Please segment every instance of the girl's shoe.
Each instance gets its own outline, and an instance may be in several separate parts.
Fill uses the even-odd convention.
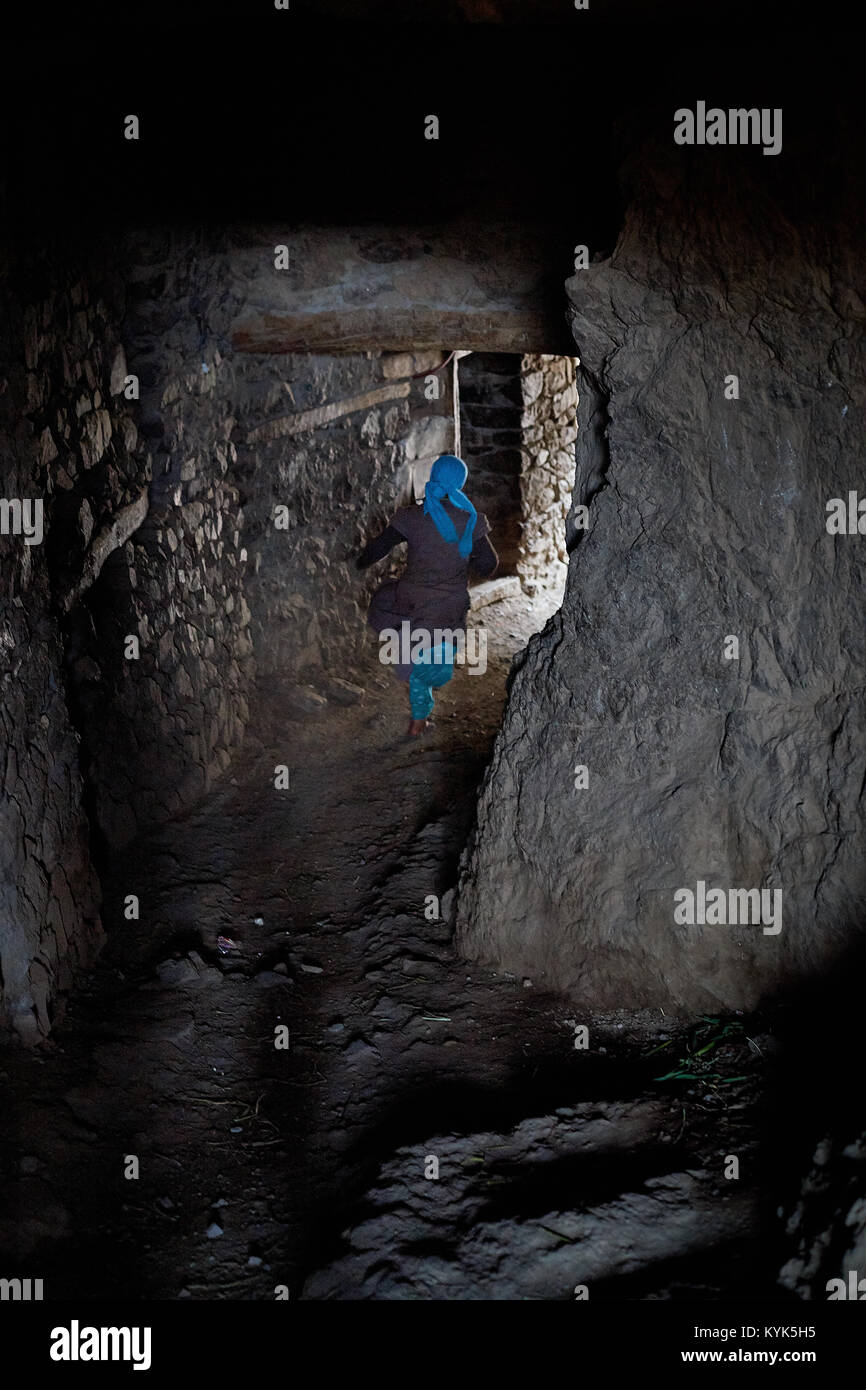
[[[417,737],[426,733],[434,728],[434,721],[430,719],[419,720],[411,719],[408,726],[407,733],[407,737]]]

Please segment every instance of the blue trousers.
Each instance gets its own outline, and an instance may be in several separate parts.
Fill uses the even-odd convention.
[[[444,685],[453,677],[453,648],[447,643],[434,648],[427,654],[413,661],[409,682],[410,704],[413,719],[420,720],[428,718],[434,707],[433,689]]]

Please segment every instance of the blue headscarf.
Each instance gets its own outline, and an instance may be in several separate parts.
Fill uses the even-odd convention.
[[[458,545],[459,554],[467,560],[473,547],[473,535],[477,514],[473,505],[461,490],[468,475],[467,465],[454,455],[443,454],[435,461],[425,490],[424,513],[431,517],[441,537],[448,542],[457,542],[457,534],[453,523],[442,505],[441,498],[446,497],[456,508],[468,512],[469,516]]]

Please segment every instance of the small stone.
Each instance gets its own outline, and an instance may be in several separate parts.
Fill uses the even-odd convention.
[[[117,395],[124,390],[125,380],[127,373],[124,349],[122,345],[118,345],[113,356],[110,372],[110,383],[109,390],[112,395]]]
[[[328,701],[309,686],[298,686],[287,693],[285,704],[286,711],[290,717],[303,717],[327,711]]]
[[[247,1265],[251,1268],[257,1268],[261,1266],[263,1262],[261,1257],[252,1255],[248,1258]]]
[[[111,422],[107,411],[103,409],[91,411],[84,415],[80,449],[82,461],[85,468],[91,468],[100,461],[111,438]]]
[[[261,988],[268,988],[280,985],[284,986],[290,981],[287,981],[284,974],[269,970],[265,970],[258,973],[255,977],[255,984]]]
[[[402,970],[405,974],[427,978],[434,976],[438,973],[439,967],[433,962],[424,960],[408,959],[404,959],[402,963]]]
[[[215,1239],[221,1237],[224,1233],[223,1228],[213,1221],[208,1227],[205,1234],[208,1239]]]
[[[198,972],[194,963],[188,959],[177,960],[169,959],[160,963],[156,969],[156,974],[161,982],[168,985],[178,986],[198,978]]]
[[[471,611],[476,612],[482,608],[505,599],[518,599],[522,596],[521,583],[519,577],[515,575],[502,577],[475,585],[470,592],[470,603]],[[513,636],[518,634],[509,634]]]
[[[324,688],[328,699],[341,706],[347,707],[359,703],[364,697],[365,693],[364,688],[338,677],[334,677],[327,681]]]

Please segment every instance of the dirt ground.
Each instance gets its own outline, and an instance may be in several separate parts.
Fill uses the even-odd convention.
[[[41,1050],[1,1056],[4,1274],[43,1277],[46,1297],[272,1300],[283,1287],[291,1298],[572,1298],[581,1281],[605,1298],[773,1296],[773,1253],[755,1245],[775,1206],[757,1170],[762,1100],[774,1041],[759,1020],[701,1020],[665,1032],[663,1019],[622,1015],[577,1019],[566,1001],[454,956],[448,923],[425,918],[425,898],[450,890],[501,715],[509,662],[553,611],[552,601],[505,600],[480,611],[490,642],[488,674],[478,678],[462,670],[438,697],[434,734],[406,741],[407,693],[371,655],[362,701],[289,720],[279,684],[263,689],[249,742],[217,790],[187,815],[116,859],[104,884],[108,944],[97,968]],[[141,920],[125,921],[122,902],[132,892],[140,897]],[[273,787],[277,763],[290,768],[288,790]],[[740,1177],[725,1178],[727,1155],[739,1156]],[[575,1046],[579,1023],[590,1026],[590,1047]],[[275,1047],[278,1026],[288,1026],[288,1048]]]

